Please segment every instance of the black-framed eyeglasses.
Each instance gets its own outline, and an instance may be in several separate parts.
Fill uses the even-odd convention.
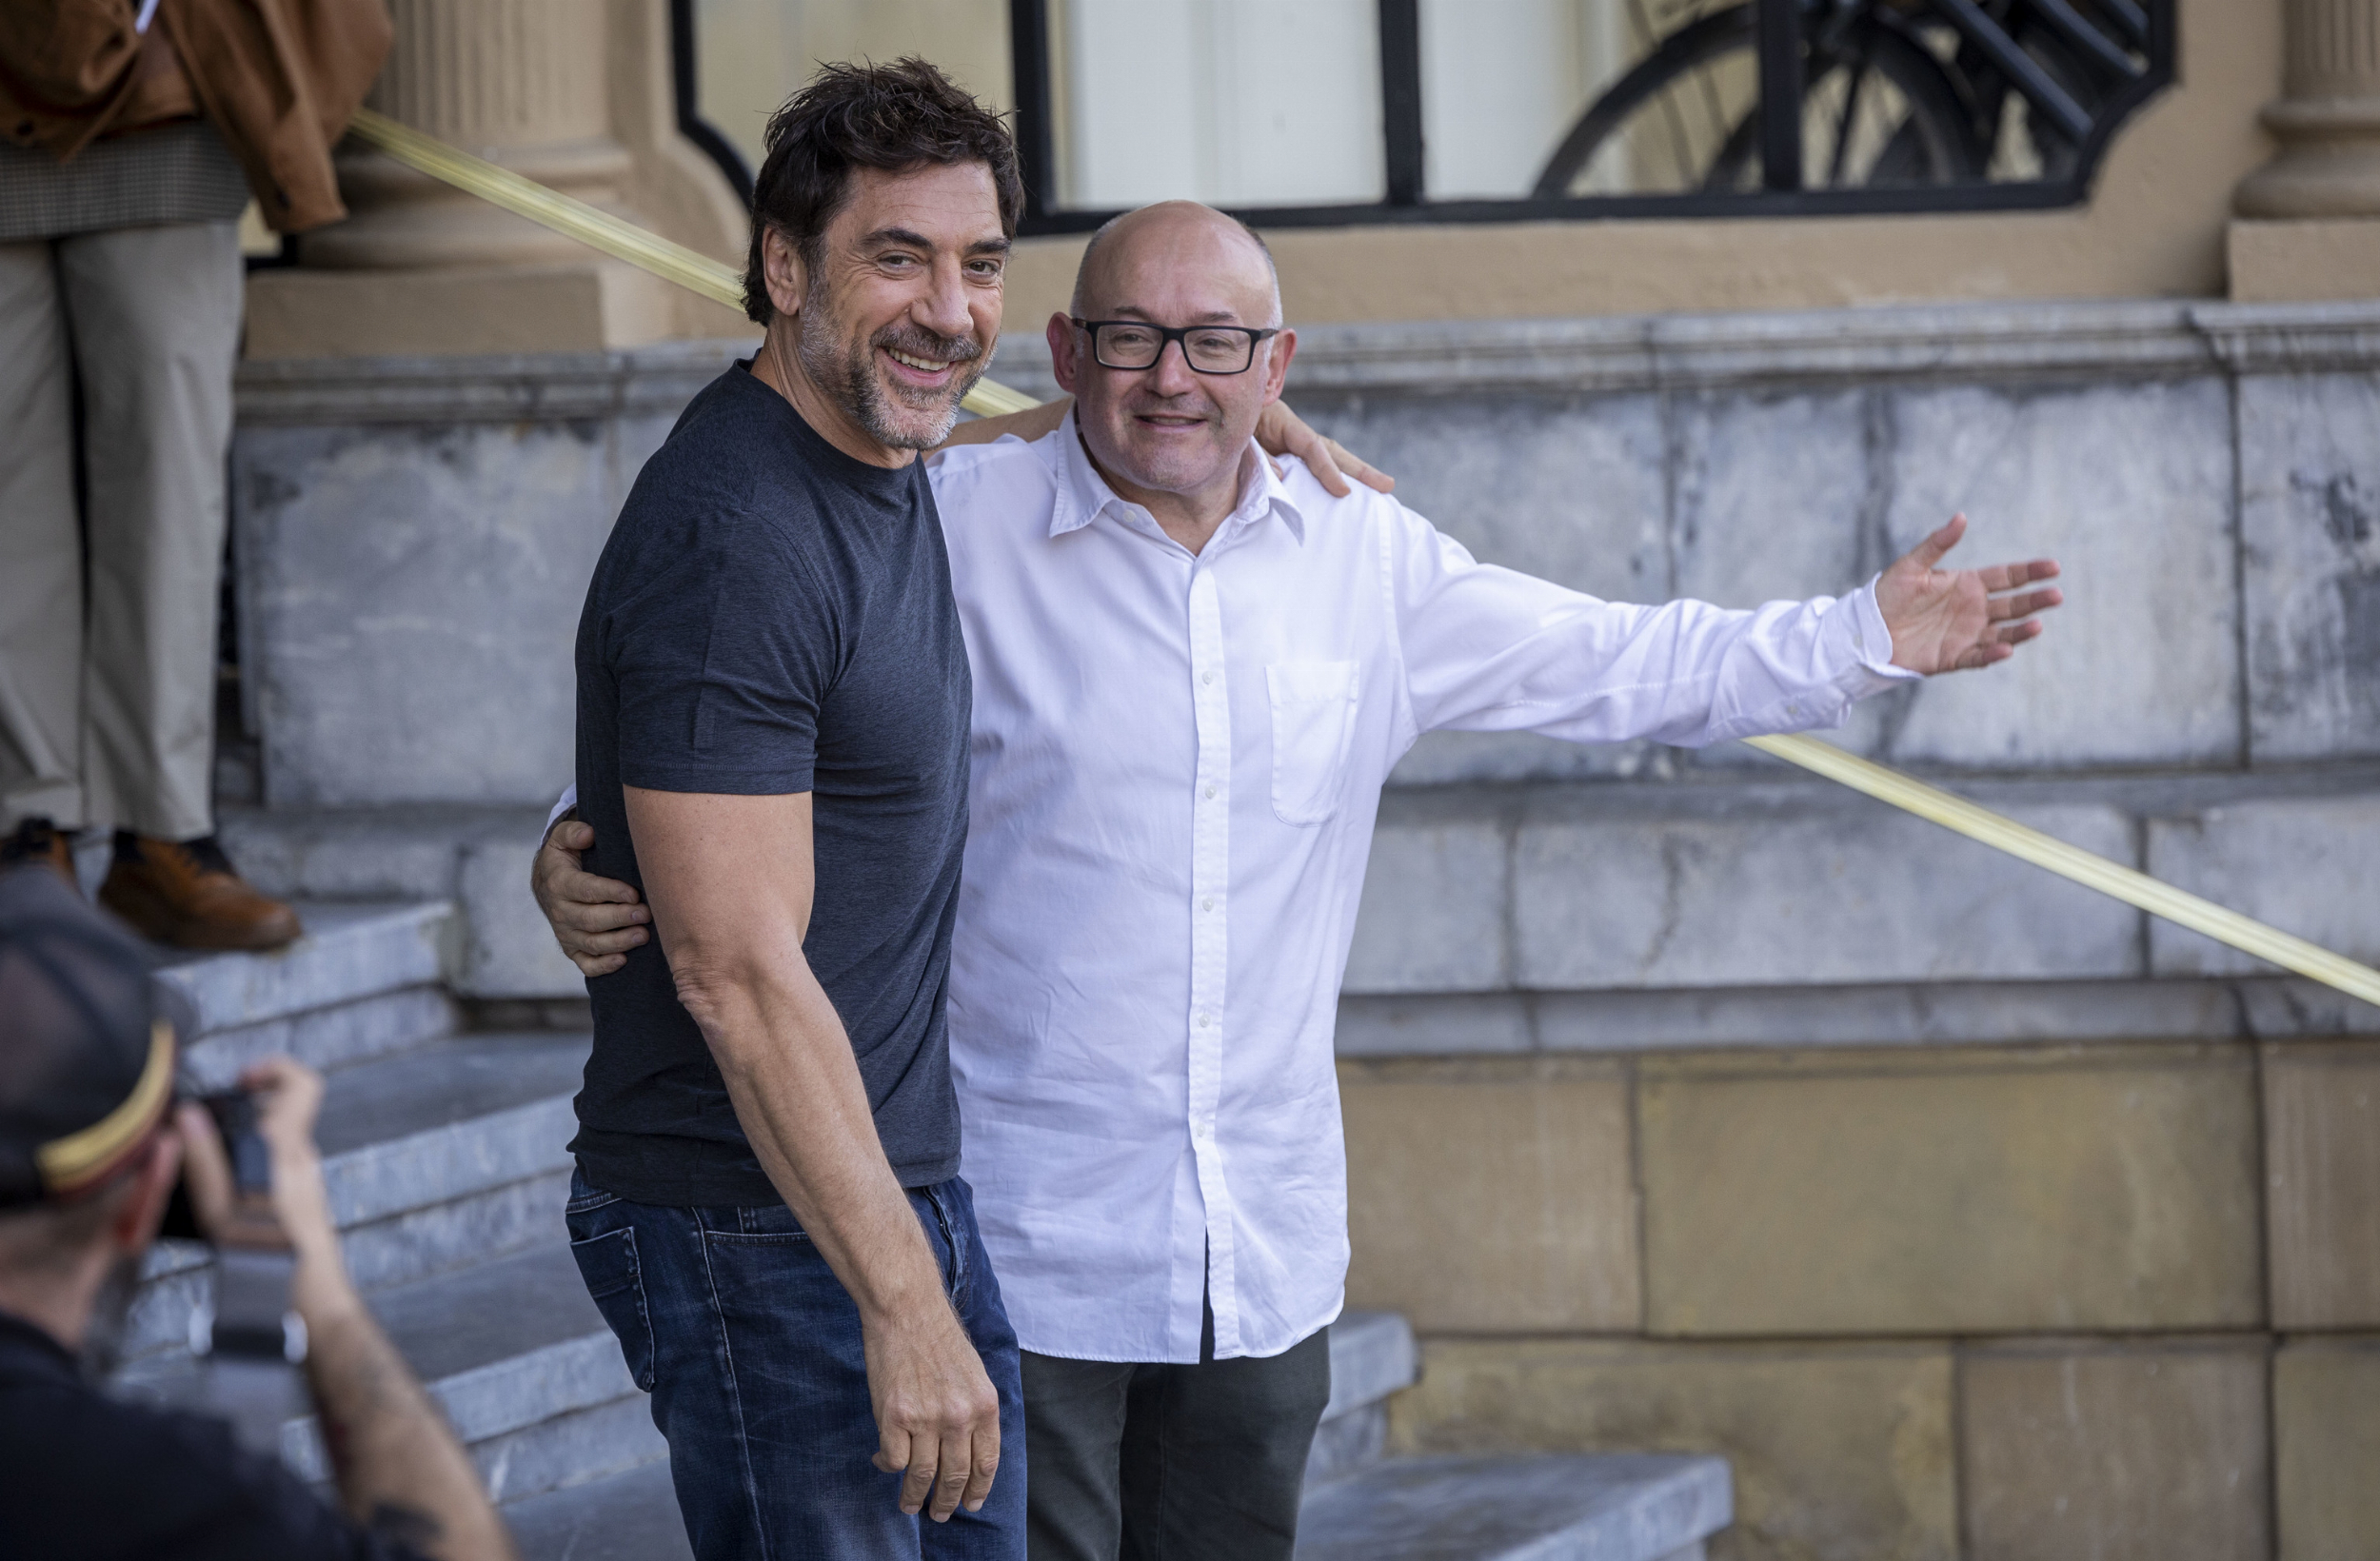
[[[1070,316],[1071,323],[1091,334],[1094,359],[1102,366],[1122,370],[1142,370],[1155,366],[1168,343],[1180,342],[1186,364],[1196,372],[1212,375],[1236,375],[1250,368],[1257,344],[1279,333],[1278,328],[1258,328],[1217,325],[1167,327],[1141,321],[1089,321]]]

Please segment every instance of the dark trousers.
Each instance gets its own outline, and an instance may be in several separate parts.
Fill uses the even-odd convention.
[[[946,1524],[899,1512],[902,1474],[878,1472],[869,1460],[879,1446],[856,1306],[787,1208],[658,1207],[623,1200],[574,1176],[567,1215],[574,1257],[669,1446],[672,1480],[695,1556],[708,1561],[1021,1561],[1028,1443],[1022,1418],[1017,1344],[978,1232],[968,1184],[958,1178],[909,1194],[959,1317],[979,1351],[1001,1403],[1002,1462],[991,1494],[980,1512],[956,1512]]]
[[[1198,1365],[1082,1361],[1025,1353],[1021,1355],[1032,1479],[1027,1492],[1028,1553],[1032,1561],[1289,1561],[1294,1548],[1304,1468],[1331,1389],[1328,1332],[1323,1329],[1276,1357],[1216,1360],[1209,1314]]]

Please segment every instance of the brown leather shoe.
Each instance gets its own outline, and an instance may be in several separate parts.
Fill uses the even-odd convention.
[[[80,894],[80,885],[72,852],[71,836],[57,830],[47,818],[30,818],[21,820],[15,831],[0,843],[0,870],[32,861],[50,867]]]
[[[190,949],[264,951],[281,948],[299,937],[303,929],[291,907],[259,893],[240,879],[212,836],[189,842],[171,842],[117,831],[114,860],[98,894],[99,902],[152,940]]]

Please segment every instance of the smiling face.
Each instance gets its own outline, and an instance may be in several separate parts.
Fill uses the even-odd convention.
[[[854,168],[848,196],[821,239],[814,276],[789,242],[773,230],[766,239],[767,282],[780,316],[770,334],[788,333],[801,375],[827,405],[802,409],[847,421],[848,429],[819,428],[839,446],[854,432],[887,453],[927,449],[945,438],[964,395],[987,369],[1001,323],[1004,267],[1008,250],[990,168],[980,162],[893,171]]]
[[[1168,343],[1154,366],[1134,370],[1107,368],[1096,363],[1089,335],[1061,315],[1048,326],[1058,382],[1076,396],[1078,427],[1094,461],[1120,485],[1228,506],[1237,492],[1239,465],[1263,406],[1278,398],[1296,342],[1287,331],[1258,345],[1250,368],[1235,375],[1204,375],[1190,368],[1180,342]],[[1091,321],[1138,320],[1166,326],[1211,325],[1278,327],[1281,317],[1270,263],[1252,238],[1232,220],[1195,203],[1171,202],[1121,218],[1087,253],[1073,313]]]

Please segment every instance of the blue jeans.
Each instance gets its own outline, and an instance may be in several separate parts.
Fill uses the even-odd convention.
[[[946,1524],[899,1512],[901,1474],[879,1472],[870,1461],[878,1446],[857,1308],[787,1207],[666,1207],[638,1204],[601,1191],[575,1174],[566,1214],[574,1257],[668,1444],[673,1483],[695,1556],[709,1561],[1022,1561],[1026,1459],[1018,1346],[978,1234],[969,1186],[959,1177],[909,1194],[954,1305],[999,1395],[1002,1464],[989,1497],[979,1513],[957,1511]]]

